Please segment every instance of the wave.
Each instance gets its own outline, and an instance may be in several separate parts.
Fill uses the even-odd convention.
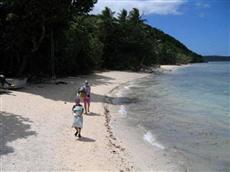
[[[118,111],[120,115],[121,113],[122,117],[126,117],[127,115],[127,110],[125,106],[124,105],[120,105],[120,107]]]
[[[165,149],[165,148],[162,144],[158,143],[154,135],[149,131],[145,133],[143,137],[143,139],[152,145],[156,147],[161,149]]]

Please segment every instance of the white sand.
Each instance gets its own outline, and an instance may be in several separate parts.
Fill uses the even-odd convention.
[[[118,72],[114,71],[110,72],[97,73],[92,75],[73,78],[65,78],[60,80],[67,82],[67,85],[44,84],[32,85],[24,89],[17,91],[13,91],[8,94],[0,94],[1,111],[0,118],[0,127],[1,145],[0,154],[1,158],[0,171],[87,171],[116,171],[121,170],[125,171],[134,170],[133,163],[129,161],[126,151],[121,147],[112,143],[111,138],[115,137],[111,135],[111,129],[107,124],[103,106],[104,100],[104,96],[111,90],[120,84],[149,75],[129,72]],[[71,128],[72,120],[71,108],[72,108],[76,90],[87,78],[92,87],[92,94],[91,115],[84,115],[84,127],[82,131],[82,138],[78,139],[74,137],[74,129]]]
[[[174,71],[178,69],[179,68],[188,66],[191,64],[184,64],[182,65],[160,65],[160,68],[166,71]]]

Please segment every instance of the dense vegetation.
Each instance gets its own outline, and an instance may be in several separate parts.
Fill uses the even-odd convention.
[[[22,76],[27,75],[34,76],[61,76],[66,75],[85,74],[91,72],[96,69],[138,70],[143,67],[158,64],[177,64],[202,61],[202,57],[186,48],[184,45],[172,37],[146,24],[140,15],[138,9],[134,9],[130,12],[123,10],[115,17],[114,13],[109,8],[105,8],[99,16],[91,15],[87,14],[92,10],[96,0],[34,0],[0,0],[0,53],[1,57],[0,62],[0,72],[8,76]]]

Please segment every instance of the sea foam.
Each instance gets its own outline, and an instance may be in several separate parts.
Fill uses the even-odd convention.
[[[149,131],[145,133],[143,137],[143,139],[152,145],[156,147],[161,149],[165,149],[165,147],[156,141],[156,139],[153,134]]]
[[[121,113],[122,117],[126,117],[127,115],[127,110],[125,106],[123,105],[121,105],[118,111],[120,115]]]

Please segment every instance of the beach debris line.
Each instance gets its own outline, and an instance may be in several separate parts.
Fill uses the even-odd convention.
[[[112,129],[110,125],[109,124],[111,119],[111,115],[110,114],[107,106],[105,104],[104,106],[105,121],[105,125],[107,130],[108,136],[107,136],[109,140],[109,144],[114,148],[116,148],[111,151],[111,153],[116,154],[118,155],[122,163],[126,165],[125,170],[119,170],[122,171],[132,171],[134,167],[135,166],[131,165],[129,161],[127,160],[120,154],[118,153],[122,153],[124,154],[126,149],[116,142],[118,142],[118,141],[114,135],[112,131]]]

